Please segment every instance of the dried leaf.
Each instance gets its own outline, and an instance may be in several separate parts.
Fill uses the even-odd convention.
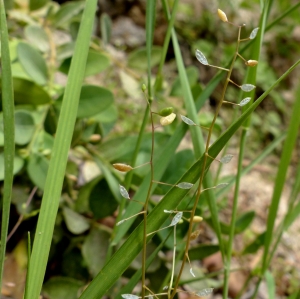
[[[196,293],[196,295],[200,296],[201,297],[205,297],[209,295],[213,292],[213,288],[206,288]]]
[[[191,125],[196,126],[196,124],[190,119],[182,115],[181,116],[182,121],[188,125]]]
[[[176,185],[176,186],[181,189],[191,189],[193,186],[193,184],[186,182],[182,182]]]
[[[190,272],[193,277],[196,277],[194,273],[193,272],[192,268],[190,268]]]
[[[182,212],[178,212],[174,217],[170,225],[171,226],[175,226],[181,219],[183,214]]]
[[[223,188],[229,185],[229,183],[221,183],[216,186],[214,187],[217,189]]]
[[[244,99],[239,103],[239,106],[242,106],[240,107],[244,106],[250,102],[251,98],[252,97],[248,97]]]
[[[134,295],[130,294],[122,294],[121,297],[125,299],[139,299],[139,296]]]
[[[201,64],[205,65],[209,65],[207,60],[205,56],[201,51],[197,49],[195,53],[195,55],[197,59]]]
[[[199,236],[201,231],[199,230],[197,230],[193,232],[192,233],[190,237],[190,240],[194,240]]]
[[[227,16],[226,15],[222,10],[218,9],[218,15],[220,19],[224,22],[228,22]]]
[[[254,85],[250,84],[243,84],[241,87],[242,90],[246,92],[248,92],[252,91],[255,87]]]
[[[259,27],[258,27],[254,29],[253,29],[251,33],[249,38],[252,39],[254,39],[256,36],[259,29]]]
[[[113,164],[113,167],[117,170],[123,172],[127,172],[133,169],[130,165],[125,164],[121,163],[117,163]]]
[[[161,125],[164,126],[168,125],[172,123],[176,117],[176,114],[175,113],[171,113],[171,114],[165,117],[162,117],[160,120]]]
[[[127,199],[130,199],[129,195],[125,187],[121,185],[119,185],[119,189],[122,196],[123,197]]]
[[[230,162],[232,160],[233,156],[234,155],[227,154],[229,155],[226,155],[220,159],[220,162],[224,164],[226,164]]]

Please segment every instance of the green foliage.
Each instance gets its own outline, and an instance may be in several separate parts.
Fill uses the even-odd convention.
[[[244,255],[257,253],[261,247],[264,251],[262,263],[250,274],[266,280],[270,299],[276,297],[277,272],[269,268],[280,239],[299,215],[300,167],[296,174],[287,212],[279,226],[275,229],[279,205],[299,127],[299,97],[281,91],[283,87],[288,91],[290,82],[284,80],[300,62],[292,63],[300,47],[294,42],[282,42],[287,32],[291,32],[296,19],[291,17],[300,4],[289,7],[281,4],[279,9],[285,9],[278,18],[268,26],[268,16],[273,1],[261,1],[261,10],[258,3],[241,3],[248,13],[251,25],[239,31],[238,43],[249,38],[248,45],[237,50],[232,42],[238,29],[213,18],[210,11],[201,8],[201,16],[194,17],[194,4],[172,1],[172,15],[168,1],[163,1],[161,10],[154,0],[146,1],[146,46],[122,51],[113,44],[113,19],[104,12],[99,18],[101,38],[91,37],[97,0],[67,2],[63,6],[48,0],[39,1],[31,0],[24,4],[29,14],[25,14],[20,3],[7,3],[9,26],[7,31],[5,11],[1,1],[1,55],[0,180],[3,185],[3,196],[1,244],[6,243],[10,197],[23,225],[27,225],[34,243],[31,251],[30,235],[28,243],[28,271],[24,298],[37,299],[41,292],[49,298],[86,299],[108,296],[112,298],[139,298],[162,292],[170,299],[175,296],[178,285],[190,283],[191,295],[207,294],[222,285],[227,299],[232,254],[238,259]],[[283,142],[286,136],[274,184],[274,190],[265,231],[259,234],[252,229],[258,214],[254,206],[238,207],[240,183],[245,175]],[[224,281],[207,279],[196,262],[220,252],[224,265]],[[165,19],[167,27],[162,47],[153,44],[160,21]],[[236,236],[250,238],[238,252],[232,250]],[[221,169],[230,167],[237,160],[237,173],[223,178]],[[132,170],[125,174],[113,168],[112,163],[130,164]],[[161,117],[168,118],[173,112],[177,116],[170,126],[160,127]],[[278,27],[275,38],[263,43],[264,32]],[[141,296],[130,295],[140,280],[148,286],[142,287]],[[240,22],[238,10],[228,8],[228,18]],[[245,69],[248,59],[259,61],[258,67]],[[246,168],[242,162],[245,153],[254,158]],[[285,72],[275,66],[278,59],[282,59]],[[232,197],[231,213],[223,211]],[[164,292],[159,285],[163,281],[171,288]],[[5,248],[1,245],[1,267],[3,267]],[[223,162],[216,174],[213,164]],[[236,139],[238,129],[242,129],[239,144]],[[261,11],[260,22],[252,11]],[[211,242],[211,234],[216,234],[217,244]],[[215,109],[205,105],[209,98]],[[252,127],[258,132],[247,136]],[[235,188],[232,196],[228,194],[233,184]],[[261,146],[273,140],[265,150]],[[213,231],[207,236],[207,224]],[[229,75],[224,83],[224,70]],[[209,65],[212,61],[224,66]],[[216,69],[223,70],[212,77]],[[289,131],[282,133],[287,123]],[[285,24],[279,23],[282,19],[289,20]],[[233,104],[236,109],[222,103]],[[287,94],[289,105],[284,101]]]

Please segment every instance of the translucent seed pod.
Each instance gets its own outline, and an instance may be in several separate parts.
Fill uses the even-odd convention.
[[[193,268],[190,268],[190,272],[193,277],[196,277],[192,269]]]
[[[256,66],[258,63],[258,61],[254,60],[249,60],[245,62],[245,65],[252,67]]]
[[[230,162],[232,160],[233,156],[234,155],[229,154],[224,156],[220,159],[220,161],[221,163],[226,164]]]
[[[171,113],[171,114],[165,117],[162,117],[160,120],[160,122],[162,126],[166,126],[172,123],[176,117],[176,114],[175,113]]]
[[[139,299],[139,296],[134,295],[130,294],[122,294],[121,297],[125,299]]]
[[[194,184],[193,184],[186,182],[182,182],[176,185],[176,186],[181,189],[190,189],[192,188]]]
[[[226,15],[222,10],[218,9],[218,15],[220,19],[224,22],[228,22],[227,16]]]
[[[258,27],[254,29],[253,29],[251,33],[249,38],[252,39],[254,39],[256,36],[259,29],[259,27]]]
[[[181,219],[183,214],[182,212],[178,212],[174,217],[170,225],[171,226],[175,226]]]
[[[205,65],[209,65],[207,60],[205,56],[201,51],[197,49],[195,53],[195,55],[197,59],[201,64]]]
[[[201,296],[199,297],[204,297],[208,296],[213,292],[213,288],[208,288],[204,289],[196,293],[196,295]]]
[[[215,187],[216,189],[220,189],[225,187],[229,185],[229,183],[221,183],[219,184]]]
[[[167,107],[163,109],[158,113],[159,115],[164,117],[170,115],[173,111],[174,110],[173,107]]]
[[[117,170],[123,172],[128,172],[132,170],[133,168],[129,165],[121,163],[117,163],[113,164],[113,167]]]
[[[240,107],[244,106],[250,102],[251,98],[252,97],[248,97],[244,99],[239,103],[239,106],[242,106]]]
[[[255,87],[254,85],[250,84],[244,84],[240,87],[243,91],[248,92],[252,91]]]
[[[191,125],[196,126],[196,124],[190,119],[182,115],[181,116],[182,121],[188,125]]]
[[[127,199],[130,199],[130,197],[125,187],[121,185],[119,185],[119,189],[122,196],[123,197]]]

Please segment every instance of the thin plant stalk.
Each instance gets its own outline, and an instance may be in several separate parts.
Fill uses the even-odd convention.
[[[10,59],[10,55],[8,34],[4,1],[0,0],[0,15],[1,37],[1,68],[2,90],[3,121],[4,127],[4,185],[3,189],[1,233],[0,256],[0,288],[2,285],[2,280],[7,238],[9,219],[11,198],[12,194],[14,159],[15,152],[14,135],[14,103],[13,86]]]
[[[239,46],[241,27],[240,25],[238,28],[238,38],[237,42],[236,51],[230,67],[227,75],[225,83],[223,89],[220,101],[217,107],[214,117],[210,126],[206,143],[205,149],[203,166],[201,172],[196,196],[191,214],[190,218],[192,219],[194,217],[199,200],[202,190],[202,185],[204,178],[206,169],[206,165],[208,161],[209,157],[208,152],[212,133],[216,120],[225,98],[225,95],[232,71],[233,69],[234,63],[237,57]],[[179,271],[171,298],[173,299],[176,293],[183,270],[188,252],[191,235],[192,232],[193,222],[190,222],[187,237],[185,252],[182,262],[181,267]],[[222,251],[223,256],[226,254]]]

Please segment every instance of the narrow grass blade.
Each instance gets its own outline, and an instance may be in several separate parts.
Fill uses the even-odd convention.
[[[9,218],[12,192],[13,178],[14,156],[15,152],[14,135],[14,104],[13,87],[11,69],[8,35],[4,2],[5,1],[1,0],[0,5],[0,15],[1,37],[1,69],[2,91],[3,120],[4,126],[4,179],[2,213],[0,259],[0,287],[2,284],[2,276],[5,257]]]
[[[128,267],[132,261],[142,249],[143,237],[143,221],[138,226],[125,242],[106,264],[86,289],[80,297],[80,299],[101,298],[106,292],[116,281]],[[169,210],[176,209],[177,206],[188,192],[189,191],[173,187],[150,213],[148,217],[148,232],[152,232],[160,228],[167,219],[170,214],[164,213],[164,210]],[[270,87],[266,92],[262,95],[220,136],[210,148],[209,155],[215,157],[219,154],[223,147],[241,126],[247,118],[273,89],[300,63],[300,59],[285,73],[275,82]],[[182,176],[178,182],[183,181],[188,181],[192,183],[196,182],[199,176],[199,172],[203,164],[203,156]],[[154,234],[149,237],[148,242],[152,237]]]
[[[93,24],[97,1],[95,0],[87,0],[85,4],[86,6],[82,18],[70,70],[67,84],[62,105],[50,163],[45,186],[43,199],[37,226],[31,257],[29,270],[27,276],[28,281],[27,288],[25,292],[25,299],[35,299],[39,298],[47,263],[52,237],[57,212],[60,198],[67,160],[77,113],[77,110],[86,61],[88,53],[89,45]]]

